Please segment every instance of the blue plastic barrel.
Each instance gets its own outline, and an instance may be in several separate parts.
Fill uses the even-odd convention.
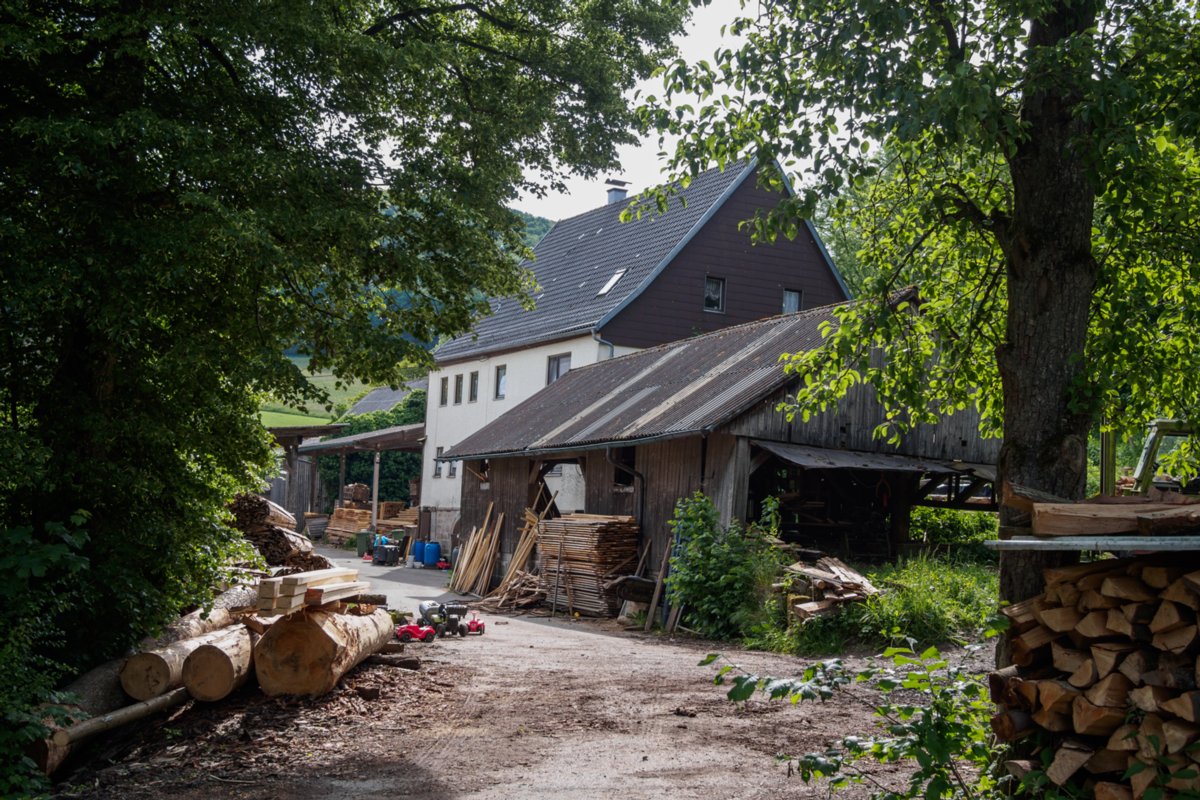
[[[426,547],[426,542],[418,540],[413,543],[411,553],[415,563],[424,563],[424,554]]]
[[[436,566],[441,557],[441,547],[439,542],[431,541],[425,544],[423,559],[423,563],[428,567]]]

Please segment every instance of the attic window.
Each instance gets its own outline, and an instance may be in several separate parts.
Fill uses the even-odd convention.
[[[614,273],[596,295],[598,297],[603,296],[610,292],[625,273],[627,269],[621,269]]]

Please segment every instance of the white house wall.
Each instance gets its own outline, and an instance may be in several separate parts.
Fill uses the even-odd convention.
[[[437,368],[430,372],[425,432],[421,494],[421,506],[432,511],[432,531],[436,538],[447,543],[459,514],[462,473],[462,463],[454,463],[454,476],[450,475],[450,464],[441,464],[441,476],[435,477],[436,464],[434,460],[439,448],[445,451],[545,387],[550,357],[570,353],[572,369],[609,358],[609,346],[600,344],[588,335],[577,338],[496,355],[487,355]],[[564,480],[556,481],[560,507],[582,509],[584,505],[582,478],[564,474]],[[507,369],[507,385],[504,399],[495,398],[495,369],[502,364]],[[479,372],[479,397],[474,403],[469,400],[471,372]],[[454,403],[455,378],[462,375],[463,390],[461,403]],[[441,379],[448,378],[448,396],[446,405],[441,405]],[[636,348],[616,347],[615,356],[633,352]]]

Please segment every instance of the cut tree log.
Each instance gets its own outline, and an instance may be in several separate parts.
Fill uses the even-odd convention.
[[[1107,749],[1128,752],[1135,752],[1138,748],[1137,740],[1138,726],[1131,724],[1122,724],[1110,734],[1106,747]]]
[[[1130,576],[1109,575],[1103,581],[1100,588],[1101,594],[1120,600],[1131,602],[1144,602],[1157,598],[1156,593],[1137,578]]]
[[[1084,764],[1084,769],[1091,774],[1100,774],[1123,773],[1127,765],[1129,755],[1125,752],[1105,748],[1096,751],[1092,757]]]
[[[253,648],[260,636],[244,626],[234,626],[219,633],[216,637],[194,649],[185,659],[182,670],[182,680],[189,693],[198,700],[213,702],[223,699],[246,682],[253,670]]]
[[[1035,612],[1038,620],[1047,628],[1056,633],[1065,633],[1074,629],[1084,616],[1082,612],[1072,607],[1064,607],[1060,608],[1049,608],[1041,609]]]
[[[1044,536],[1067,535],[1106,535],[1138,532],[1138,516],[1171,507],[1164,504],[1151,504],[1129,505],[1089,503],[1035,503],[1032,512],[1032,530],[1035,535]]]
[[[1138,709],[1148,713],[1160,713],[1162,703],[1175,698],[1178,693],[1165,687],[1149,686],[1143,686],[1131,690],[1129,694],[1130,702]]]
[[[1051,764],[1046,771],[1047,778],[1057,786],[1062,786],[1094,755],[1095,750],[1084,743],[1077,740],[1067,740],[1058,749]]]
[[[223,629],[173,643],[156,649],[140,652],[127,659],[120,672],[120,679],[122,687],[128,695],[136,700],[145,701],[183,685],[183,666],[186,659],[195,649],[218,639],[224,634]]]
[[[1057,640],[1051,643],[1052,661],[1053,665],[1057,670],[1069,674],[1073,673],[1087,660],[1088,655],[1082,651],[1072,648]]]
[[[1093,788],[1093,794],[1094,800],[1134,800],[1133,790],[1130,787],[1122,784],[1110,782],[1099,782]]]
[[[53,744],[65,748],[81,742],[97,734],[150,715],[156,712],[181,704],[187,700],[189,695],[186,689],[178,688],[160,696],[78,723],[70,727],[55,731],[52,737]]]
[[[991,726],[998,739],[1003,742],[1010,742],[1032,733],[1037,729],[1029,712],[1013,709],[1003,709],[991,718]]]
[[[1179,753],[1200,738],[1200,726],[1183,720],[1164,720],[1163,725],[1163,731],[1167,754]]]
[[[1136,515],[1137,532],[1142,535],[1168,535],[1189,533],[1200,531],[1200,508],[1193,506],[1182,506],[1143,513]]]
[[[1200,721],[1200,691],[1189,691],[1174,699],[1161,703],[1160,707],[1163,711],[1186,721],[1194,723]]]
[[[1175,654],[1182,654],[1191,650],[1197,642],[1198,630],[1196,625],[1192,624],[1153,634],[1152,641],[1153,645],[1157,649]]]
[[[1100,642],[1092,645],[1090,649],[1092,657],[1097,669],[1098,678],[1104,678],[1117,670],[1120,664],[1128,653],[1138,648],[1137,644],[1118,642]]]
[[[364,659],[363,663],[369,665],[388,666],[413,671],[421,670],[421,662],[419,658],[410,656],[406,656],[395,654],[376,654]]]
[[[272,696],[284,694],[318,696],[329,692],[347,671],[378,650],[395,635],[390,614],[380,609],[368,615],[337,614],[319,611],[297,614],[274,623],[254,649],[255,673],[264,692]]]
[[[1109,735],[1121,725],[1124,720],[1126,712],[1124,708],[1116,708],[1104,706],[1098,706],[1088,701],[1086,697],[1080,696],[1073,701],[1072,710],[1073,727],[1076,732],[1082,735],[1093,735],[1100,736]]]
[[[1118,666],[1118,670],[1134,683],[1139,685],[1144,682],[1145,674],[1155,669],[1158,661],[1158,653],[1148,649],[1140,649],[1127,655]]]
[[[1129,703],[1129,694],[1133,686],[1132,682],[1119,672],[1113,672],[1106,677],[1102,678],[1085,692],[1085,696],[1093,705],[1120,708],[1125,708]]]

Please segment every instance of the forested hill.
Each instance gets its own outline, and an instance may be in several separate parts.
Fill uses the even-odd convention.
[[[552,220],[540,217],[518,210],[514,209],[515,213],[521,217],[526,226],[525,237],[526,244],[532,248],[539,242],[550,229],[554,223]]]

